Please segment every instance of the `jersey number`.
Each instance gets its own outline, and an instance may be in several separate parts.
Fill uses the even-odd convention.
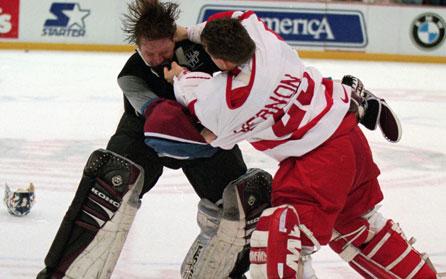
[[[305,72],[301,82],[295,95],[297,97],[292,100],[290,104],[279,112],[282,116],[279,121],[272,126],[273,131],[277,137],[282,137],[292,133],[298,129],[308,109],[314,94],[315,82],[311,78],[307,72]],[[284,110],[289,109],[285,112]]]

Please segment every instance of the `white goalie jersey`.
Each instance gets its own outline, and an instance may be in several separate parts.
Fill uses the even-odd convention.
[[[196,115],[203,125],[214,133],[217,137],[211,144],[228,150],[240,141],[247,140],[257,149],[280,161],[290,156],[301,156],[319,146],[333,134],[347,113],[350,103],[350,88],[322,77],[315,68],[305,67],[294,50],[264,24],[252,11],[244,12],[234,12],[231,16],[239,18],[256,45],[255,55],[248,62],[231,72],[222,72],[211,78],[208,74],[190,72],[185,73],[174,79],[174,87],[177,100],[188,107]],[[202,24],[195,27],[202,28]]]

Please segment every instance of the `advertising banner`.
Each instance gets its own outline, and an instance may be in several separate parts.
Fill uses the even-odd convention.
[[[302,8],[264,8],[252,6],[239,6],[235,7],[229,6],[204,5],[201,9],[198,20],[200,22],[207,20],[213,14],[227,10],[253,10],[266,24],[269,28],[278,34],[291,45],[296,46],[344,47],[349,48],[364,48],[367,44],[367,38],[364,17],[361,11],[347,10],[306,9]]]
[[[418,15],[411,24],[410,30],[410,34],[411,38],[417,47],[423,50],[432,50],[438,48],[444,44],[445,34],[445,21],[443,17],[438,14],[430,12]]]
[[[331,1],[326,2],[318,1],[244,0],[221,0],[217,1],[203,0],[175,0],[181,11],[177,24],[186,26],[205,21],[212,15],[219,12],[231,10],[253,10],[265,23],[267,27],[279,35],[288,43],[296,48],[302,57],[315,58],[353,59],[434,62],[446,63],[446,7],[418,5],[393,4],[383,5],[365,4],[361,2]],[[135,48],[127,43],[122,21],[128,12],[127,6],[130,0],[0,0],[0,48],[12,48],[111,51],[131,51]]]
[[[41,36],[46,37],[72,37],[76,38],[81,37],[85,37],[86,33],[86,21],[90,14],[90,9],[86,9],[81,7],[80,3],[65,3],[55,2],[50,5],[48,18],[44,22]]]
[[[13,39],[18,39],[19,29],[19,0],[9,0],[5,1],[0,1],[0,39],[4,38]]]

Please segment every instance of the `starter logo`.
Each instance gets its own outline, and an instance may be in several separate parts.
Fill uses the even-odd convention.
[[[417,46],[426,49],[434,49],[441,45],[444,40],[445,36],[445,23],[443,19],[439,15],[431,13],[425,13],[420,16],[413,21],[411,28],[411,32],[412,38],[415,42]]]
[[[18,38],[18,32],[19,10],[19,0],[10,0],[6,1],[2,1],[0,4],[0,38]]]
[[[367,44],[367,38],[364,17],[360,11],[342,10],[296,9],[272,8],[263,7],[229,6],[206,5],[201,8],[198,22],[206,21],[212,14],[224,11],[231,10],[253,10],[271,30],[278,34],[291,45],[300,46],[342,47],[353,48],[364,48]]]
[[[90,10],[84,9],[80,7],[79,3],[53,3],[51,6],[50,11],[54,16],[55,18],[48,19],[45,21],[42,36],[48,36],[71,37],[84,37],[86,33],[86,29],[85,20],[90,14]]]

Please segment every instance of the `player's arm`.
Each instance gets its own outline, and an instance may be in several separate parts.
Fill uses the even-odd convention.
[[[178,77],[184,73],[188,72],[187,68],[181,66],[177,63],[172,61],[170,69],[168,67],[164,67],[163,69],[164,73],[164,77],[169,83],[173,83],[173,81],[174,77]]]
[[[142,79],[136,76],[129,75],[127,76],[123,76],[118,78],[118,84],[123,92],[124,95],[127,99],[133,108],[139,115],[143,115],[143,108],[147,103],[159,98],[154,92],[150,90]]]
[[[183,106],[172,100],[159,99],[148,106],[144,112],[145,122],[144,127],[145,143],[157,152],[158,156],[163,157],[169,157],[179,159],[189,159],[208,158],[213,156],[218,150],[207,143],[200,133],[200,131],[203,127],[199,125],[195,117],[188,112]]]
[[[182,67],[175,62],[173,62],[169,70],[166,66],[164,69],[164,75],[166,80],[174,84],[174,91],[177,102],[186,107],[194,114],[193,106],[197,98],[196,92],[197,87],[207,80],[211,79],[212,75],[202,72],[189,72],[186,68]]]
[[[211,144],[217,137],[213,132],[206,128],[205,128],[201,131],[200,135],[201,134],[207,143]]]
[[[159,97],[151,90],[147,84],[146,80],[150,70],[147,66],[142,58],[138,52],[135,52],[128,60],[123,68],[119,74],[117,80],[118,84],[122,91],[126,99],[127,99],[131,106],[138,115],[142,115],[143,110],[142,109],[145,103],[152,101]]]

